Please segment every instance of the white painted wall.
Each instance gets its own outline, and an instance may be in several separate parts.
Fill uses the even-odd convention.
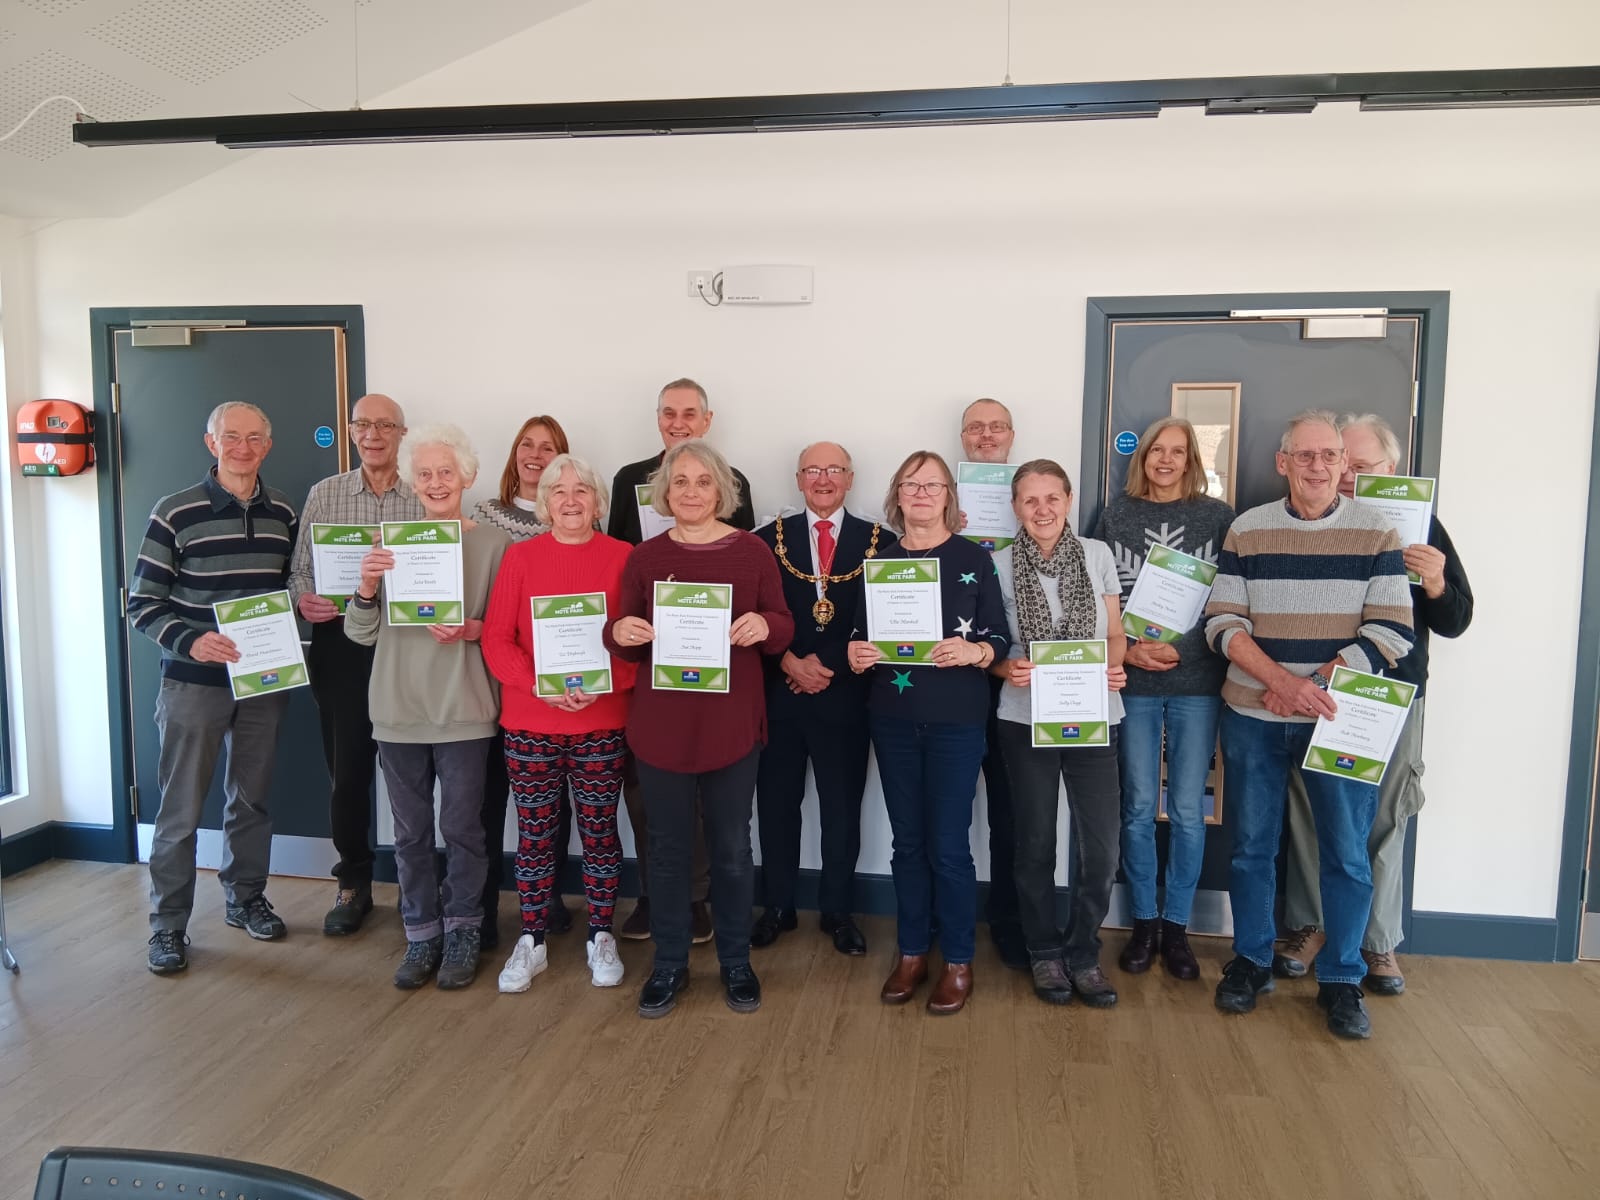
[[[1440,508],[1474,578],[1479,616],[1465,642],[1437,644],[1429,710],[1430,805],[1420,820],[1416,907],[1550,917],[1554,909],[1577,621],[1530,619],[1532,603],[1575,614],[1600,318],[1600,109],[1382,115],[1331,107],[1307,117],[1207,119],[1190,109],[1147,121],[1054,126],[260,152],[123,220],[61,222],[31,238],[38,329],[12,393],[90,396],[89,306],[361,302],[367,309],[369,383],[398,396],[414,419],[457,417],[493,462],[525,413],[559,413],[577,449],[608,469],[653,449],[652,396],[662,380],[687,372],[707,383],[718,413],[714,435],[752,479],[758,513],[790,500],[792,454],[805,439],[841,437],[857,455],[859,509],[876,510],[889,469],[915,444],[951,451],[962,402],[989,393],[1014,407],[1023,451],[1078,463],[1085,297],[1109,294],[1443,288],[1453,296]],[[796,91],[995,82],[1004,68],[1004,4],[696,3],[596,0],[384,99],[390,104]],[[1017,82],[1288,71],[1554,65],[1600,43],[1600,8],[1572,3],[1523,6],[1513,27],[1490,0],[1396,6],[1361,0],[1300,29],[1266,3],[1204,7],[1169,1],[1125,8],[1016,4]],[[46,736],[35,758],[52,817],[109,820],[109,761],[84,749],[83,729],[105,727],[98,565],[59,546],[97,526],[92,479],[51,485],[16,540],[39,560],[38,601],[21,616],[55,666],[27,700]],[[686,269],[746,261],[814,264],[817,302],[803,309],[710,309],[683,296]],[[1495,742],[1517,747],[1515,777],[1484,769],[1481,704],[1493,698],[1472,660],[1532,643],[1548,704],[1496,715]],[[1536,449],[1545,494],[1537,511],[1507,502],[1495,484],[1514,447]],[[873,793],[861,869],[887,870],[887,828]]]

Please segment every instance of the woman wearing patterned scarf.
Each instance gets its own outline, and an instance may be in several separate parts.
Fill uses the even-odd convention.
[[[1067,1004],[1075,991],[1090,1006],[1114,1005],[1118,997],[1099,967],[1100,935],[1117,869],[1120,822],[1117,727],[1123,713],[1117,693],[1125,681],[1122,661],[1127,642],[1120,634],[1120,585],[1113,557],[1104,543],[1075,536],[1067,521],[1072,489],[1065,471],[1054,461],[1039,459],[1021,465],[1012,480],[1013,506],[1020,524],[1015,542],[994,554],[1010,634],[1009,656],[992,668],[1005,682],[998,709],[1001,746],[1012,786],[1016,825],[1016,877],[1021,918],[1037,995],[1049,1003]],[[1032,741],[1030,641],[1107,639],[1109,744],[1068,748],[1034,748]],[[1077,855],[1071,869],[1072,903],[1065,933],[1056,924],[1055,865],[1059,781],[1065,781]]]

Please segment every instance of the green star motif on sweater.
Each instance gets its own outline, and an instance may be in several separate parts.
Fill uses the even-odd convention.
[[[911,672],[909,670],[894,672],[891,682],[897,689],[898,693],[903,694],[903,691],[914,686],[910,678]]]
[[[968,572],[960,574],[960,582],[964,584],[976,584],[976,576],[974,572]]]

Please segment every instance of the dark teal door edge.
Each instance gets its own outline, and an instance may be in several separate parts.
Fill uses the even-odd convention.
[[[1553,919],[1418,911],[1411,913],[1411,932],[1400,948],[1402,954],[1424,954],[1539,962],[1550,962],[1562,957],[1557,952],[1557,921]]]

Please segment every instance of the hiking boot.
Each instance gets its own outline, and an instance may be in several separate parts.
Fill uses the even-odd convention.
[[[393,978],[394,986],[404,990],[413,990],[422,987],[439,968],[443,949],[443,936],[420,940],[408,941],[405,955]]]
[[[648,940],[650,936],[650,904],[648,896],[641,896],[629,916],[617,931],[619,937],[630,940]]]
[[[1363,992],[1359,986],[1352,984],[1330,983],[1319,986],[1318,1004],[1328,1010],[1327,1026],[1334,1035],[1346,1039],[1363,1040],[1371,1037],[1371,1024],[1362,1002]]]
[[[284,938],[287,932],[285,924],[275,913],[263,894],[257,894],[241,905],[227,905],[225,911],[225,923],[230,926],[243,929],[255,940],[276,940]]]
[[[1048,1003],[1059,1005],[1070,1004],[1072,997],[1072,985],[1063,962],[1056,958],[1042,958],[1031,962],[1034,994],[1040,999]]]
[[[1395,996],[1402,994],[1405,989],[1405,981],[1393,952],[1375,952],[1362,949],[1361,954],[1366,963],[1368,972],[1361,985],[1365,991],[1376,995]]]
[[[155,930],[149,940],[148,967],[151,972],[160,975],[170,975],[183,971],[188,965],[186,950],[189,940],[183,930]]]
[[[1326,936],[1323,931],[1309,925],[1292,932],[1282,940],[1283,949],[1273,954],[1272,973],[1280,978],[1302,978],[1308,973],[1316,956],[1326,943]]]
[[[367,884],[351,888],[339,887],[334,905],[326,914],[323,921],[323,933],[328,936],[348,936],[359,931],[367,914],[373,910],[371,886]]]
[[[445,934],[442,956],[435,985],[442,990],[453,990],[467,987],[475,980],[479,962],[481,937],[478,927],[452,929]]]
[[[1073,990],[1088,1006],[1099,1008],[1114,1006],[1118,998],[1116,991],[1106,978],[1100,966],[1097,963],[1088,967],[1072,970],[1070,974]]]
[[[1250,1012],[1255,1008],[1257,995],[1274,991],[1275,986],[1272,969],[1259,966],[1243,956],[1236,956],[1223,969],[1223,975],[1215,994],[1215,1006],[1222,1011],[1241,1014]]]
[[[1125,973],[1140,974],[1148,970],[1153,960],[1157,943],[1158,922],[1154,919],[1134,919],[1129,941],[1119,956],[1118,965]]]
[[[1161,960],[1168,975],[1180,980],[1196,980],[1200,973],[1198,962],[1188,941],[1186,926],[1162,920],[1161,924],[1160,941]]]

